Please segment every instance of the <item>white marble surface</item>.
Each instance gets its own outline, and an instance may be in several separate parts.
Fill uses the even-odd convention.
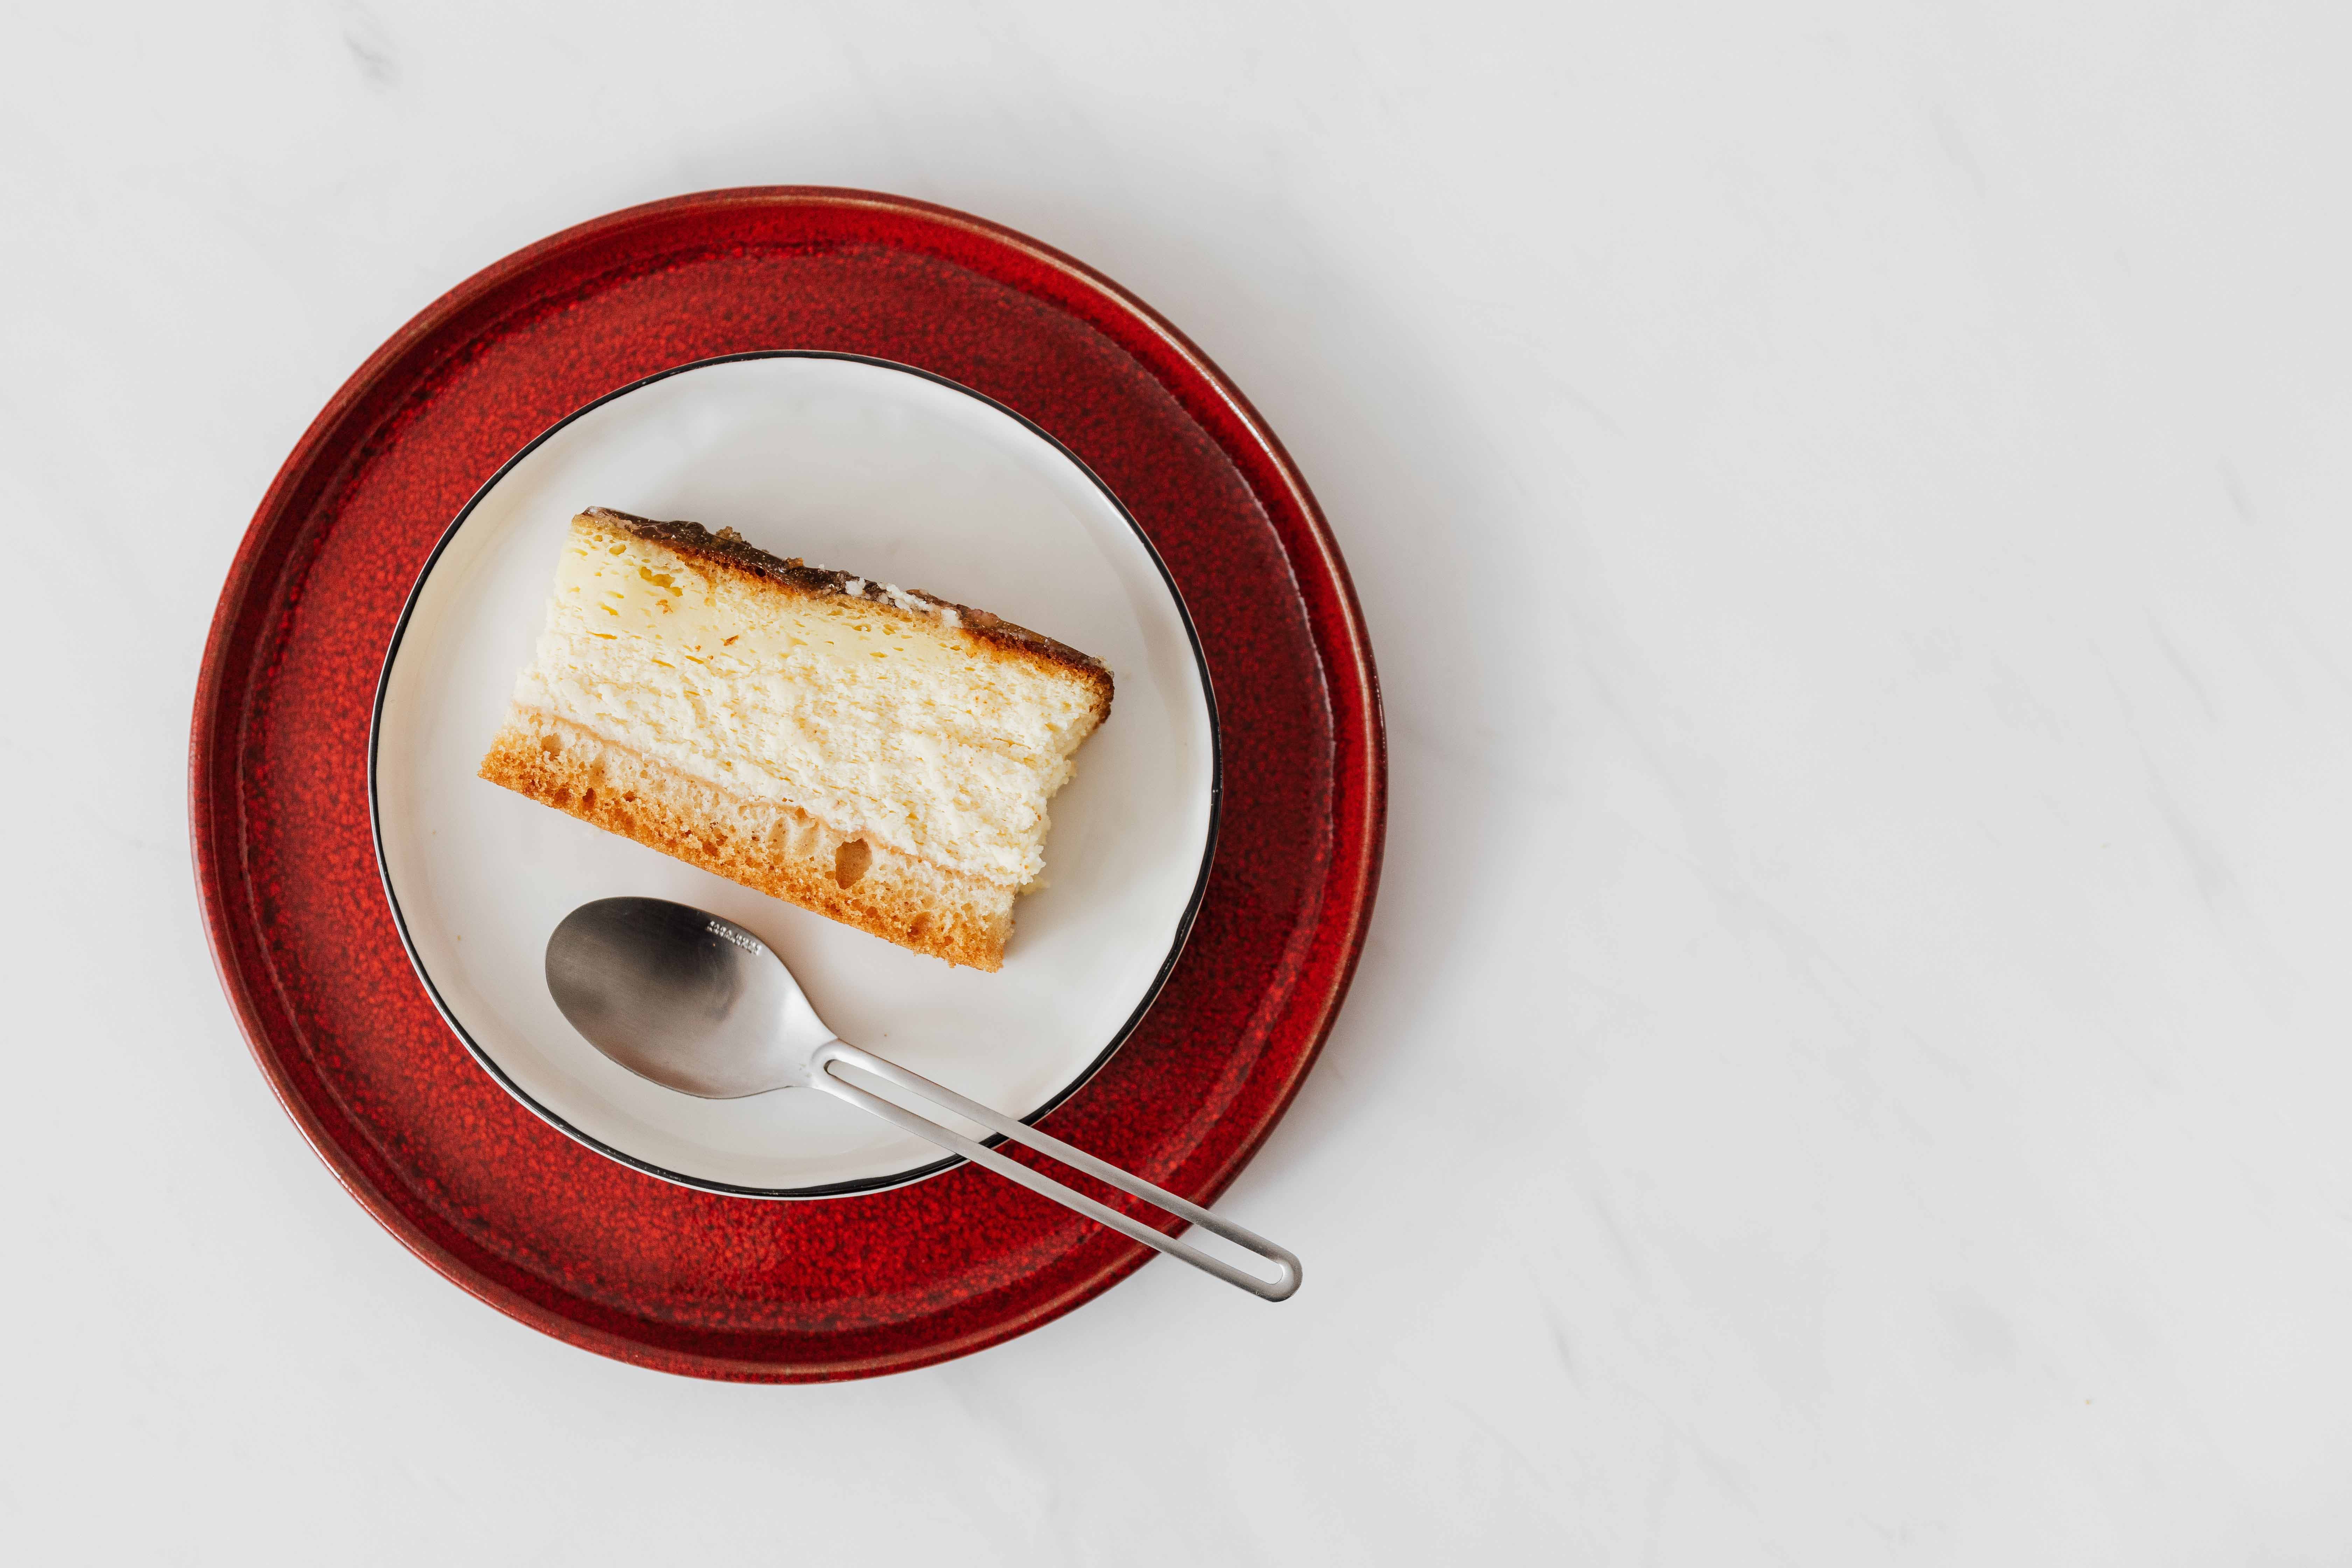
[[[2352,1561],[2352,991],[2345,963],[2352,789],[2352,118],[2341,7],[2178,5],[1402,5],[500,6],[381,3],[15,7],[0,29],[0,493],[11,540],[0,779],[10,1070],[0,1152],[0,1530],[27,1563],[2311,1563]],[[950,1366],[847,1387],[712,1386],[609,1363],[513,1324],[431,1275],[336,1188],[249,1065],[199,940],[181,801],[193,672],[218,581],[263,487],[318,405],[381,339],[449,282],[545,232],[620,205],[702,186],[793,180],[879,186],[989,214],[1101,265],[1181,322],[1259,402],[1318,488],[1354,568],[1388,682],[1395,786],[1387,877],[1362,974],[1319,1070],[1227,1206],[1307,1256],[1306,1291],[1272,1309],[1162,1264],[1048,1330]],[[68,592],[91,549],[115,563],[96,608]]]

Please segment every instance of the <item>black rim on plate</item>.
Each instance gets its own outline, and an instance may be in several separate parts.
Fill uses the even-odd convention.
[[[594,410],[655,384],[692,371],[738,362],[777,359],[841,360],[916,376],[975,400],[1009,417],[1048,445],[1095,487],[1139,542],[1158,573],[1183,627],[1208,714],[1211,751],[1209,819],[1199,869],[1163,960],[1134,1007],[1097,1055],[1070,1082],[1020,1121],[1032,1126],[1084,1088],[1133,1034],[1168,981],[1184,947],[1203,899],[1219,837],[1222,809],[1222,735],[1216,700],[1205,655],[1189,607],[1155,545],[1111,489],[1068,447],[1029,418],[989,395],[922,368],[873,356],[831,351],[768,350],[701,358],[644,376],[574,409],[520,447],[474,493],[433,546],[404,603],[383,657],[371,714],[368,748],[368,805],[378,871],[401,942],[433,1005],[478,1064],[518,1102],[565,1135],[614,1161],[672,1184],[713,1193],[761,1199],[818,1199],[877,1192],[916,1183],[968,1163],[957,1153],[901,1172],[806,1187],[768,1188],[741,1185],[671,1171],[614,1147],[573,1125],[531,1096],[499,1066],[456,1016],[418,952],[385,858],[383,821],[377,787],[383,714],[394,665],[420,597],[444,553],[479,505],[519,464],[564,428]],[[1005,1141],[993,1133],[981,1142],[992,1148]]]

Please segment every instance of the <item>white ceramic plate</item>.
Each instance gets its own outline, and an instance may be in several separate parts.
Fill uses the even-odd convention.
[[[410,953],[443,1014],[490,1073],[536,1113],[602,1152],[686,1185],[757,1196],[820,1197],[900,1184],[959,1163],[832,1098],[791,1089],[736,1101],[703,1101],[642,1080],[598,1054],[559,1014],[543,983],[544,943],[561,918],[585,900],[629,893],[703,906],[757,932],[783,956],[822,1016],[842,1037],[1007,1112],[1032,1119],[1076,1089],[1123,1039],[1168,973],[1196,908],[1214,837],[1218,767],[1212,698],[1191,622],[1156,555],[1115,498],[1063,447],[1000,405],[922,372],[858,357],[788,353],[704,362],[637,384],[577,413],[519,454],[455,521],[415,585],[386,659],[372,739],[371,802],[383,879]],[[710,875],[477,779],[476,771],[533,648],[568,520],[589,506],[735,528],[759,547],[984,607],[1104,658],[1117,680],[1113,715],[1078,753],[1076,777],[1054,801],[1045,889],[1022,900],[1001,973],[953,969]]]

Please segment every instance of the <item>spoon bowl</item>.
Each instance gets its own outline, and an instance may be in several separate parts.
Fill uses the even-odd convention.
[[[814,1052],[835,1037],[814,1012],[792,973],[757,938],[730,922],[689,906],[649,898],[611,898],[582,905],[561,922],[548,942],[544,965],[549,991],[569,1022],[603,1054],[642,1077],[680,1092],[711,1100],[737,1099],[809,1083]]]

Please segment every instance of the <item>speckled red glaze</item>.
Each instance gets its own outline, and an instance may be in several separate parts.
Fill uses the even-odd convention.
[[[1383,833],[1384,754],[1376,674],[1345,568],[1310,494],[1271,432],[1216,368],[1159,316],[1102,276],[1022,235],[951,210],[862,191],[775,186],[704,193],[622,211],[554,236],[489,268],[436,301],[374,353],[315,419],[267,493],[230,570],[204,657],[191,741],[191,821],[199,885],[219,973],[261,1067],[303,1133],[362,1205],[432,1267],[496,1308],[572,1344],[665,1371],[739,1381],[816,1381],[879,1374],[960,1356],[1036,1327],[1109,1288],[1154,1254],[971,1166],[885,1194],[796,1204],[733,1199],[672,1186],[602,1158],[538,1121],[481,1072],[435,1013],[397,939],[372,854],[365,751],[373,689],[401,603],[447,521],[517,448],[575,407],[653,372],[712,355],[777,347],[846,351],[910,363],[979,389],[1028,416],[1073,448],[1126,503],[1163,555],[1198,625],[1221,710],[1225,797],[1220,847],[1192,940],[1149,1017],[1107,1067],[1044,1123],[1053,1132],[1204,1203],[1222,1191],[1270,1132],[1316,1057],[1347,987],[1370,911]]]

